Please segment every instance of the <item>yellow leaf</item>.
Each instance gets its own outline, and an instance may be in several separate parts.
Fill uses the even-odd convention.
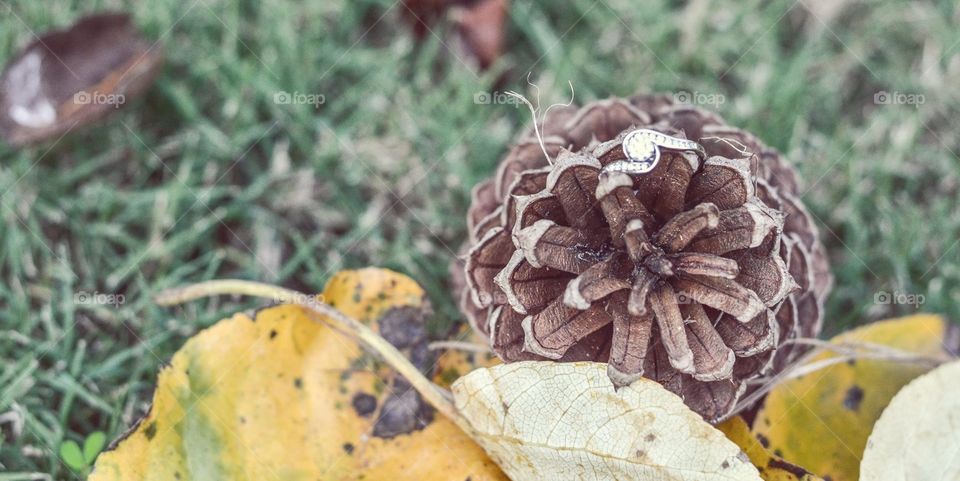
[[[751,432],[749,427],[741,416],[737,416],[720,424],[716,427],[746,453],[752,463],[758,468],[761,478],[765,481],[824,481],[819,477],[815,476],[801,467],[785,461],[781,458],[772,454]]]
[[[220,322],[189,340],[174,356],[169,366],[160,372],[150,413],[112,449],[100,455],[90,481],[127,480],[281,480],[285,481],[407,479],[420,481],[441,480],[506,480],[502,472],[468,436],[443,416],[434,416],[424,429],[386,439],[374,435],[376,421],[392,414],[382,406],[392,396],[402,396],[405,391],[391,394],[392,373],[369,368],[370,363],[358,345],[299,306],[286,305],[260,310],[253,319],[242,313]],[[375,327],[389,316],[422,314],[426,308],[423,290],[407,277],[381,269],[342,272],[329,281],[322,298],[345,313]],[[409,405],[398,401],[398,410]]]
[[[876,423],[868,441],[861,465],[861,481],[895,480],[900,481],[936,481],[960,479],[960,399],[956,389],[960,384],[960,361],[955,361],[941,366],[911,382],[897,393]]]
[[[771,390],[756,418],[753,428],[757,436],[769,443],[769,448],[777,455],[832,481],[854,481],[858,479],[860,460],[870,431],[882,411],[901,387],[929,369],[929,365],[881,360],[859,359],[833,365],[778,385]],[[942,318],[931,315],[917,315],[910,317],[873,323],[837,336],[830,343],[870,342],[921,355],[943,356],[942,344],[947,325]],[[810,361],[815,362],[834,357],[835,353],[825,352]]]
[[[655,479],[690,481],[724,479],[728,481],[760,479],[756,469],[737,446],[686,406],[681,399],[654,381],[642,379],[616,391],[608,377],[605,364],[540,362],[529,361],[477,369],[454,383],[453,390],[456,407],[469,431],[514,481],[607,480]]]

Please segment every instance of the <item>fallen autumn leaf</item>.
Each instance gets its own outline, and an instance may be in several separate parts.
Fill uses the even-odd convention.
[[[615,480],[638,479],[678,480],[760,480],[757,470],[739,447],[686,406],[681,399],[654,381],[643,378],[617,391],[607,376],[605,363],[557,363],[546,361],[527,361],[477,369],[453,384],[456,407],[475,438],[514,481],[557,480]]]
[[[191,338],[159,375],[152,406],[146,417],[98,459],[90,481],[139,479],[190,480],[224,479],[261,481],[301,479],[334,480],[382,479],[503,481],[507,478],[476,444],[448,418],[424,413],[413,390],[397,387],[394,370],[372,364],[357,344],[307,310],[294,304],[260,309],[254,317],[238,313]],[[410,278],[381,268],[339,272],[328,283],[322,297],[349,315],[382,331],[385,319],[396,319],[397,314],[425,309],[424,291]],[[396,427],[419,422],[424,425],[397,434]],[[392,431],[390,436],[377,435],[383,424]]]
[[[897,393],[878,419],[868,440],[860,466],[860,481],[935,481],[960,479],[960,398],[956,394],[956,387],[960,385],[960,361],[955,361],[941,366],[909,383]]]

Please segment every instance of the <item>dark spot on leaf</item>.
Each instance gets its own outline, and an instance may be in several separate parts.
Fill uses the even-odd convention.
[[[357,414],[362,417],[369,417],[376,409],[377,405],[377,401],[375,397],[369,394],[360,392],[354,395],[351,402],[352,405]]]
[[[863,399],[864,393],[863,389],[856,385],[852,385],[846,392],[843,403],[845,408],[849,410],[856,411],[858,410]]]
[[[773,452],[775,456],[780,457],[784,456],[783,455],[782,449],[776,448]]]
[[[392,307],[382,314],[378,320],[378,324],[387,340],[399,348],[407,347],[426,339],[427,334],[425,328],[426,323],[427,309],[410,306]]]
[[[178,470],[174,473],[175,479],[181,479],[181,476]]]
[[[848,365],[852,366],[856,365],[856,359],[849,359],[847,362]]]
[[[373,435],[382,438],[391,438],[398,435],[407,434],[425,427],[433,420],[434,411],[403,378],[398,378],[391,389],[393,393],[384,400],[380,411],[381,415],[374,425]]]
[[[730,466],[729,462],[726,460],[725,459],[721,465],[722,470],[723,469],[728,469]]]
[[[299,378],[294,379],[294,385],[297,389],[301,389],[302,387],[302,379],[298,377]]]
[[[643,460],[646,456],[646,452],[643,450],[637,450],[635,454],[635,457],[639,460]]]
[[[810,473],[804,469],[791,463],[778,459],[771,459],[768,464],[768,468],[779,469],[791,473],[798,479],[802,479]]]
[[[761,434],[757,434],[757,438],[761,445],[765,448],[769,448],[769,439],[765,436]]]
[[[245,417],[241,416],[240,415],[239,420],[240,424],[245,424],[246,422],[246,421]]]
[[[277,331],[275,330],[271,330],[269,334],[269,338],[272,340],[273,339],[277,336]]]
[[[145,428],[144,433],[144,434],[148,440],[152,440],[155,437],[157,430],[156,422],[152,422]]]
[[[653,442],[656,438],[655,434],[651,433],[650,433],[646,435],[644,439],[647,442]]]
[[[349,371],[361,371],[370,370],[372,364],[368,358],[364,356],[359,356],[361,357],[354,358],[350,360],[350,364]]]
[[[354,445],[351,443],[347,442],[342,445],[343,450],[349,455],[352,455],[354,451]]]

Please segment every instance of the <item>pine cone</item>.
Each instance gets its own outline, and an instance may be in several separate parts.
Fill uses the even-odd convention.
[[[493,349],[505,362],[535,359],[608,362],[608,372],[615,385],[623,386],[645,375],[683,397],[689,406],[712,422],[731,416],[745,392],[791,363],[803,348],[784,343],[791,338],[815,336],[820,330],[822,304],[832,282],[825,255],[814,225],[798,196],[797,175],[780,157],[749,134],[726,125],[718,116],[696,108],[676,105],[666,96],[637,96],[630,99],[611,99],[557,112],[542,125],[543,147],[554,160],[549,166],[538,140],[528,132],[501,163],[494,177],[476,186],[468,219],[470,230],[461,305],[473,327],[489,337]],[[707,150],[705,160],[690,152],[663,150],[655,169],[643,176],[601,171],[604,166],[625,158],[621,145],[627,133],[641,127],[676,137],[697,140]]]

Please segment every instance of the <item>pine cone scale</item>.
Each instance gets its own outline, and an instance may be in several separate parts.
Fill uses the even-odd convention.
[[[656,224],[653,217],[633,193],[633,181],[628,175],[621,173],[615,173],[601,176],[597,187],[596,196],[600,200],[600,204],[603,215],[608,221],[611,241],[618,247],[624,247],[624,236],[629,222],[636,220],[645,225],[652,226]]]
[[[687,192],[688,196],[686,200],[688,205],[707,202],[713,204],[720,210],[732,209],[744,205],[750,198],[755,196],[754,188],[746,161],[742,159],[727,159],[719,157],[712,157],[706,161],[701,175],[696,176]]]
[[[772,314],[769,310],[764,312],[747,322],[741,322],[728,315],[722,315],[714,325],[723,342],[729,347],[741,358],[750,357],[771,348],[778,341],[777,327]]]
[[[692,154],[682,154],[670,152],[662,154],[660,161],[654,170],[636,180],[637,197],[643,205],[647,206],[657,221],[661,223],[670,219],[684,210],[686,189],[694,173],[699,167],[699,160]]]
[[[728,279],[736,279],[740,273],[740,265],[736,260],[715,255],[693,252],[682,252],[684,253],[675,254],[670,257],[671,263],[678,274],[685,275],[718,277]]]
[[[724,342],[712,325],[703,308],[696,304],[682,305],[682,311],[687,323],[689,346],[694,358],[694,378],[701,381],[717,381],[731,377],[736,358],[735,353]]]
[[[521,251],[515,251],[511,259],[495,278],[496,285],[502,290],[510,307],[518,313],[525,314],[543,309],[549,301],[563,294],[568,288],[573,276],[566,272],[550,268],[536,268],[526,261]]]
[[[634,280],[629,297],[628,304],[628,312],[632,315],[641,317],[647,315],[647,299],[655,286],[659,281],[659,277],[647,269],[638,269],[634,275]]]
[[[660,332],[660,340],[668,355],[669,362],[673,368],[680,372],[690,373],[695,372],[693,354],[689,347],[684,320],[679,308],[676,292],[669,283],[664,282],[654,287],[648,299]]]
[[[598,182],[597,175],[601,167],[598,161],[574,156],[567,156],[566,161],[562,163],[558,160],[558,164],[547,180],[546,188],[559,202],[565,215],[566,223],[573,228],[593,230],[602,224],[602,216],[598,211],[598,202],[595,196]]]
[[[754,203],[745,203],[742,207],[721,211],[719,215],[717,228],[703,234],[693,241],[691,247],[694,251],[719,255],[724,255],[734,251],[758,247],[769,233],[781,228],[783,222],[778,222],[774,215]]]
[[[600,306],[585,310],[581,310],[567,306],[559,298],[535,315],[528,316],[521,322],[525,336],[525,349],[536,354],[552,359],[561,359],[569,348],[596,331],[604,327],[612,321],[610,314]]]
[[[562,226],[548,220],[540,220],[530,226],[520,231],[516,237],[516,243],[527,261],[532,265],[539,268],[544,267],[560,270],[573,274],[580,274],[593,265],[595,261],[603,255],[604,249],[601,239],[590,231]]]
[[[673,216],[654,236],[654,242],[667,253],[678,253],[688,246],[690,242],[703,231],[707,229],[716,229],[719,221],[719,211],[716,205],[709,203],[702,203],[691,209]]]
[[[588,309],[593,303],[621,290],[630,289],[631,285],[627,280],[629,273],[624,271],[627,263],[621,254],[613,254],[605,260],[595,264],[567,284],[564,291],[563,300],[565,305],[583,310]]]
[[[731,315],[743,323],[752,319],[766,308],[762,301],[755,292],[744,287],[733,280],[715,277],[690,275],[685,275],[676,279],[674,283],[681,292],[691,300]]]
[[[736,282],[757,294],[763,303],[768,307],[772,307],[778,304],[792,292],[799,288],[793,277],[788,270],[784,261],[779,255],[769,256],[760,256],[753,250],[746,250],[731,254],[730,258],[739,266],[740,273],[736,278]]]
[[[509,262],[513,252],[513,245],[509,235],[499,226],[487,232],[481,240],[472,248],[468,254],[466,265],[466,283],[471,294],[471,299],[477,307],[486,307],[491,305],[498,290],[494,280],[496,276]]]
[[[643,372],[643,366],[652,339],[654,319],[650,314],[642,316],[633,316],[623,311],[625,301],[621,295],[615,298],[616,304],[612,306],[611,312],[613,319],[613,332],[610,356],[608,362],[608,373],[617,386],[627,385],[640,378]]]

